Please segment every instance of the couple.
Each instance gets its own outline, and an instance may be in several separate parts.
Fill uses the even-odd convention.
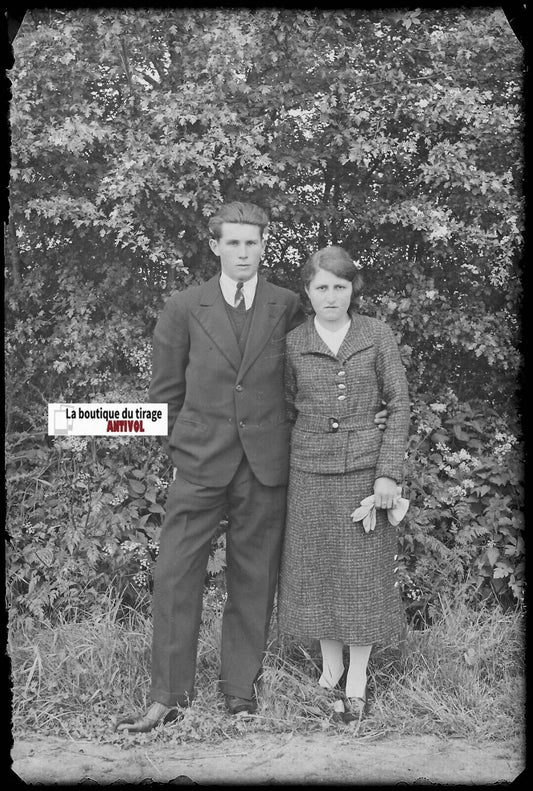
[[[197,650],[206,567],[212,539],[224,514],[229,516],[226,544],[227,599],[222,620],[220,687],[230,714],[256,711],[255,683],[260,674],[279,575],[278,615],[281,629],[300,638],[319,638],[324,662],[320,686],[334,691],[343,673],[343,645],[351,646],[344,701],[362,713],[366,695],[366,670],[372,644],[392,642],[400,629],[400,600],[392,575],[397,533],[387,522],[386,512],[396,504],[407,437],[409,409],[406,379],[392,332],[382,323],[353,311],[362,283],[356,267],[342,247],[327,247],[313,254],[302,270],[303,282],[315,316],[305,321],[297,295],[257,276],[269,218],[254,204],[235,202],[223,205],[209,223],[211,251],[220,259],[221,274],[169,298],[155,327],[150,402],[168,403],[168,438],[163,441],[177,473],[169,491],[154,578],[151,706],[142,714],[125,717],[116,724],[117,730],[148,731],[160,722],[172,722],[193,699]],[[375,501],[375,529],[368,533],[350,518],[350,512],[372,493]],[[384,400],[389,412],[378,413]]]

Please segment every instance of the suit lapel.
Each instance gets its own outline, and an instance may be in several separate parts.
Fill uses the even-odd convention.
[[[351,324],[338,352],[339,359],[347,360],[356,353],[374,344],[374,337],[367,322],[359,315],[355,313],[351,313]]]
[[[239,372],[240,378],[244,375],[260,354],[270,339],[273,331],[286,310],[286,306],[277,302],[274,291],[268,282],[259,276],[256,290],[254,310],[247,342]]]
[[[325,355],[339,359],[346,360],[358,352],[373,345],[374,341],[373,337],[365,321],[358,315],[352,312],[351,317],[351,324],[336,356],[322,339],[316,330],[314,324],[314,318],[310,317],[306,326],[306,335],[302,349],[302,353],[318,354]]]
[[[306,333],[301,353],[306,354],[315,354],[326,355],[331,357],[335,357],[332,351],[322,339],[315,328],[314,321],[314,316],[310,316],[307,321],[306,326]]]
[[[237,372],[241,364],[241,355],[235,335],[224,303],[224,299],[219,285],[219,274],[204,283],[202,290],[199,303],[191,312],[211,338],[217,347]]]

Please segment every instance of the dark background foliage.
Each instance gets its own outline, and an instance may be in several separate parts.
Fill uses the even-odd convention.
[[[148,590],[170,470],[154,440],[94,438],[51,439],[45,436],[47,402],[145,401],[150,374],[151,333],[166,296],[214,273],[218,266],[207,245],[207,219],[221,201],[241,198],[263,204],[272,219],[263,271],[274,282],[299,290],[299,268],[310,252],[327,243],[343,244],[364,269],[366,286],[361,310],[389,322],[396,334],[409,378],[413,415],[406,484],[413,505],[400,530],[399,579],[407,604],[430,602],[442,588],[470,579],[472,594],[516,603],[523,593],[522,485],[518,385],[520,381],[520,259],[522,248],[522,48],[500,8],[404,10],[164,9],[33,9],[27,13],[14,43],[15,64],[12,70],[10,215],[6,231],[6,414],[8,465],[9,594],[15,612],[26,617],[49,617],[55,609],[97,602],[103,590],[112,585],[136,602]],[[223,533],[214,543],[210,574],[223,579]]]

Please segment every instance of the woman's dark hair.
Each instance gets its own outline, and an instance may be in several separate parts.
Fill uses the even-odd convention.
[[[353,261],[351,257],[345,249],[339,246],[327,246],[313,253],[301,269],[301,276],[304,286],[308,287],[314,277],[320,269],[328,271],[340,278],[348,281],[352,283],[352,292],[351,307],[357,307],[363,287],[363,278]]]

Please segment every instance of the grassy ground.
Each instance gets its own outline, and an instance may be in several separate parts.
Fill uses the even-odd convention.
[[[258,691],[260,704],[253,718],[228,717],[217,689],[220,613],[206,606],[200,641],[196,699],[181,721],[149,734],[127,735],[113,733],[112,715],[145,708],[148,695],[151,630],[151,618],[110,599],[100,614],[78,615],[77,620],[23,628],[13,625],[8,636],[13,680],[13,731],[15,736],[60,735],[117,743],[160,741],[216,740],[259,731],[304,733],[319,730],[341,731],[347,727],[333,720],[329,704],[317,684],[319,673],[319,644],[304,646],[278,638],[274,630]],[[520,738],[524,733],[525,689],[523,614],[495,609],[474,610],[457,601],[442,601],[430,629],[408,631],[402,651],[385,650],[372,656],[369,671],[369,712],[356,731],[359,738],[426,733],[444,737],[461,737],[474,740]]]

